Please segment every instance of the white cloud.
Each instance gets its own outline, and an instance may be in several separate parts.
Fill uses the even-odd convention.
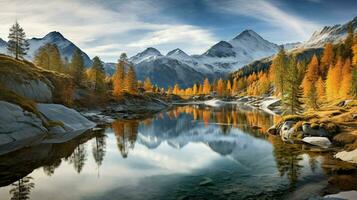
[[[174,22],[169,23],[153,22],[149,22],[145,21],[145,16],[150,15],[154,15],[161,19],[159,15],[160,6],[151,4],[150,1],[138,0],[105,2],[93,0],[63,0],[59,1],[37,0],[26,1],[20,0],[0,0],[0,6],[1,10],[0,15],[0,37],[6,40],[9,28],[14,22],[16,18],[26,31],[28,37],[42,37],[49,32],[55,30],[60,32],[66,37],[92,56],[97,55],[101,56],[105,59],[115,60],[114,55],[120,55],[121,52],[126,51],[129,55],[138,52],[138,47],[142,48],[152,45],[168,45],[182,42],[186,38],[191,41],[186,43],[188,52],[195,52],[198,48],[211,43],[212,37],[207,30],[196,27]],[[140,41],[136,46],[132,43],[127,41],[133,31],[137,31],[143,34],[136,33],[136,40]],[[169,35],[176,27],[188,33],[182,33],[177,36]],[[147,41],[151,36],[156,42],[151,43]]]
[[[208,4],[219,9],[220,11],[229,12],[234,14],[248,16],[265,22],[280,29],[282,34],[288,34],[298,36],[298,38],[296,37],[294,38],[304,40],[308,38],[314,30],[319,29],[320,25],[308,20],[303,19],[287,12],[267,0],[256,0],[252,1],[238,0],[228,0],[227,2],[221,3],[209,1]]]

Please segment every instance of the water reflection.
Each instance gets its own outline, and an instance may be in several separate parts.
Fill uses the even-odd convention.
[[[177,107],[167,112],[160,113],[151,118],[142,120],[116,120],[105,130],[88,133],[64,144],[42,144],[0,157],[0,186],[7,186],[0,189],[0,196],[18,197],[23,194],[23,199],[36,198],[67,199],[53,196],[53,194],[67,187],[67,198],[78,199],[174,199],[180,198],[207,199],[249,199],[264,198],[271,199],[284,198],[288,199],[311,192],[300,192],[310,188],[314,188],[313,194],[325,187],[344,188],[357,188],[340,184],[344,182],[353,183],[354,165],[335,161],[329,153],[307,151],[308,147],[297,144],[286,144],[276,137],[265,134],[266,130],[279,118],[262,112],[232,105],[220,108],[214,108],[199,106],[187,106]],[[320,185],[318,189],[315,187],[302,187],[308,184]],[[207,186],[201,182],[212,180]],[[326,182],[332,172],[332,181]],[[340,174],[341,169],[349,174]],[[77,187],[75,191],[70,190]]]

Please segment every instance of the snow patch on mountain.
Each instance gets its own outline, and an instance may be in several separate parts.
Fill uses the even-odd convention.
[[[162,54],[156,49],[152,47],[150,47],[144,50],[144,51],[137,54],[129,59],[129,61],[135,64],[137,64],[141,62],[146,61],[152,60],[162,56]]]

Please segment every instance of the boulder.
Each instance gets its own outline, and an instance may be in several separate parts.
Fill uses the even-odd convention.
[[[23,96],[29,99],[39,102],[51,102],[52,100],[52,90],[53,86],[52,85],[48,85],[49,81],[47,83],[41,80],[28,79],[16,80],[7,76],[0,76],[0,83],[1,83],[8,89],[14,92],[19,95]]]
[[[0,108],[1,112],[0,117],[0,155],[23,147],[36,142],[42,139],[46,134],[47,130],[42,124],[41,119],[34,114],[26,111],[17,105],[3,101],[0,101]]]
[[[322,127],[318,127],[317,129],[311,128],[311,125],[309,123],[305,123],[302,125],[303,135],[306,136],[310,136],[325,137],[329,137],[330,135],[327,131],[327,130]]]
[[[344,151],[337,153],[334,157],[344,161],[353,163],[357,163],[357,149],[356,149],[352,151]]]
[[[294,121],[285,121],[282,125],[280,129],[280,135],[283,141],[287,141],[295,131],[295,129],[293,127],[295,123]]]
[[[61,124],[62,131],[61,131],[57,129],[57,132],[61,133],[79,131],[86,130],[95,127],[96,125],[95,123],[90,121],[79,113],[73,109],[71,109],[59,104],[43,104],[39,103],[41,104],[37,104],[37,108],[42,115],[43,115],[46,120],[51,121],[60,122]]]
[[[303,142],[313,145],[318,146],[324,148],[328,148],[331,144],[330,140],[328,138],[324,137],[306,137],[302,139]]]

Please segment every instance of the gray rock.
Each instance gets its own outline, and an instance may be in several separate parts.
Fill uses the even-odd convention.
[[[303,142],[313,145],[318,146],[323,148],[327,148],[331,146],[331,143],[329,139],[325,137],[306,137],[302,139]]]
[[[20,107],[14,104],[9,103],[4,101],[0,101],[0,108],[1,112],[0,117],[0,155],[20,148],[42,139],[46,135],[47,130],[42,124],[42,120],[32,113],[25,111]]]
[[[285,122],[284,122],[280,129],[280,135],[283,141],[285,141],[289,140],[291,136],[294,132],[295,131],[293,127],[295,123],[294,121],[287,121]]]
[[[63,123],[63,131],[68,132],[78,131],[85,130],[92,128],[96,126],[96,124],[90,121],[73,109],[71,109],[59,104],[41,104],[41,103],[37,105],[37,107],[40,112],[47,120],[58,121]],[[57,131],[61,132],[59,128]]]
[[[320,127],[317,129],[313,129],[309,123],[305,123],[302,125],[303,135],[306,136],[312,136],[325,137],[329,137],[330,135],[324,128]]]
[[[2,83],[5,87],[19,95],[23,96],[35,101],[40,102],[51,102],[52,100],[52,90],[53,86],[48,84],[51,81],[47,81],[48,83],[46,83],[40,80],[28,79],[24,79],[20,81],[15,79],[11,77],[5,76],[1,75],[3,76],[0,76],[0,83]]]

